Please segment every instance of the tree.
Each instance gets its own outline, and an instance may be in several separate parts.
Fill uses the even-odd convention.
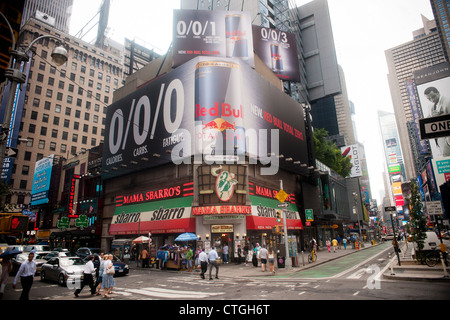
[[[342,176],[346,177],[350,175],[352,166],[350,157],[343,157],[340,149],[336,147],[336,145],[328,140],[327,141],[328,133],[325,129],[321,128],[322,129],[315,129],[313,133],[313,137],[315,146],[315,154],[317,159],[323,163]]]
[[[412,241],[416,242],[417,246],[419,250],[419,257],[421,251],[424,247],[424,243],[426,236],[426,227],[427,221],[424,214],[422,209],[423,207],[417,185],[415,182],[411,182],[410,186],[411,194],[409,199],[410,209],[411,233]]]

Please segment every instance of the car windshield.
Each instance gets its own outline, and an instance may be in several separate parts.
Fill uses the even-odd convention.
[[[100,249],[92,248],[90,250],[92,254],[100,254],[101,252],[101,250]]]
[[[82,259],[78,258],[68,258],[64,259],[60,259],[60,265],[64,267],[65,267],[76,265],[85,265],[85,263]]]

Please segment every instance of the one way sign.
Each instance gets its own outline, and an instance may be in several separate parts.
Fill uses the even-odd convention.
[[[15,158],[17,155],[18,149],[16,148],[7,148],[6,153],[5,151],[5,155],[6,157]]]
[[[421,140],[450,136],[450,113],[445,115],[439,116],[420,119],[419,121]]]

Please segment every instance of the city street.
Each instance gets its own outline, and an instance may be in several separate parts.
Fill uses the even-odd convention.
[[[386,279],[382,276],[388,266],[388,253],[393,251],[390,243],[384,243],[358,252],[354,252],[304,270],[290,272],[282,269],[274,275],[269,275],[252,266],[229,264],[220,266],[219,279],[208,280],[208,273],[205,280],[201,279],[198,272],[174,271],[162,271],[155,269],[141,269],[132,264],[129,275],[115,278],[116,286],[112,295],[107,299],[100,296],[91,296],[87,287],[83,290],[78,298],[74,297],[73,290],[50,283],[43,282],[36,276],[30,295],[31,300],[56,301],[109,300],[107,301],[172,300],[176,299],[193,301],[216,300],[228,301],[301,300],[442,300],[450,298],[450,281],[435,282],[394,280]],[[19,285],[15,291],[8,284],[4,300],[18,300],[21,291]],[[323,256],[334,254],[326,252],[319,252]]]

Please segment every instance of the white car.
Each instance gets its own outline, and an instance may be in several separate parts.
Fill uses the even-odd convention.
[[[77,257],[53,257],[42,266],[41,271],[41,281],[46,281],[48,280],[57,281],[59,285],[63,286],[67,284],[67,280],[71,277],[71,281],[81,281],[85,267],[86,262],[84,262],[81,258]]]

